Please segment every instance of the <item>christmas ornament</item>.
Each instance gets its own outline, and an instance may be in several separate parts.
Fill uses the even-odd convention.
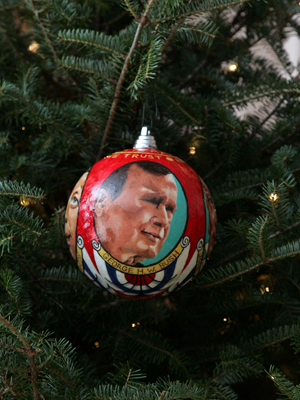
[[[108,156],[98,162],[82,176],[75,186],[69,200],[66,212],[65,232],[72,256],[76,259],[79,267],[95,284],[111,293],[132,298],[140,298],[164,296],[180,288],[192,279],[202,268],[213,247],[216,231],[216,211],[210,192],[203,181],[191,167],[177,157],[157,150],[154,138],[149,132],[147,127],[143,127],[141,134],[133,149],[121,151]]]

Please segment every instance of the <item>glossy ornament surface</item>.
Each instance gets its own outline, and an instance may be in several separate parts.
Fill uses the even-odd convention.
[[[180,288],[188,282],[202,269],[207,257],[210,253],[215,240],[216,226],[216,213],[212,198],[207,187],[191,167],[177,157],[151,148],[141,148],[121,151],[108,156],[95,164],[88,173],[84,174],[77,183],[70,197],[66,212],[66,235],[72,256],[76,259],[80,269],[97,285],[111,293],[132,298],[140,298],[164,296]]]

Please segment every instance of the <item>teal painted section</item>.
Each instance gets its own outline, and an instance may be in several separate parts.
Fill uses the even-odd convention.
[[[146,266],[160,262],[163,259],[174,249],[182,236],[183,235],[187,220],[187,212],[188,214],[187,206],[187,202],[181,185],[176,177],[174,176],[178,191],[177,196],[177,208],[175,212],[171,223],[170,232],[163,246],[158,254],[152,259],[147,259],[140,263]]]

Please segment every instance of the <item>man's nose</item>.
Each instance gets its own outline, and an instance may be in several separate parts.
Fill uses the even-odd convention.
[[[160,205],[156,210],[153,220],[154,225],[156,225],[164,228],[168,226],[168,216],[166,210],[164,206]]]

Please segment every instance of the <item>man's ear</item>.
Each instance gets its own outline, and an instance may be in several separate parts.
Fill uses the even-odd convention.
[[[108,202],[109,195],[106,189],[105,188],[101,188],[97,197],[97,198],[95,206],[95,215],[98,217],[104,216],[103,215],[105,211],[107,200]]]

